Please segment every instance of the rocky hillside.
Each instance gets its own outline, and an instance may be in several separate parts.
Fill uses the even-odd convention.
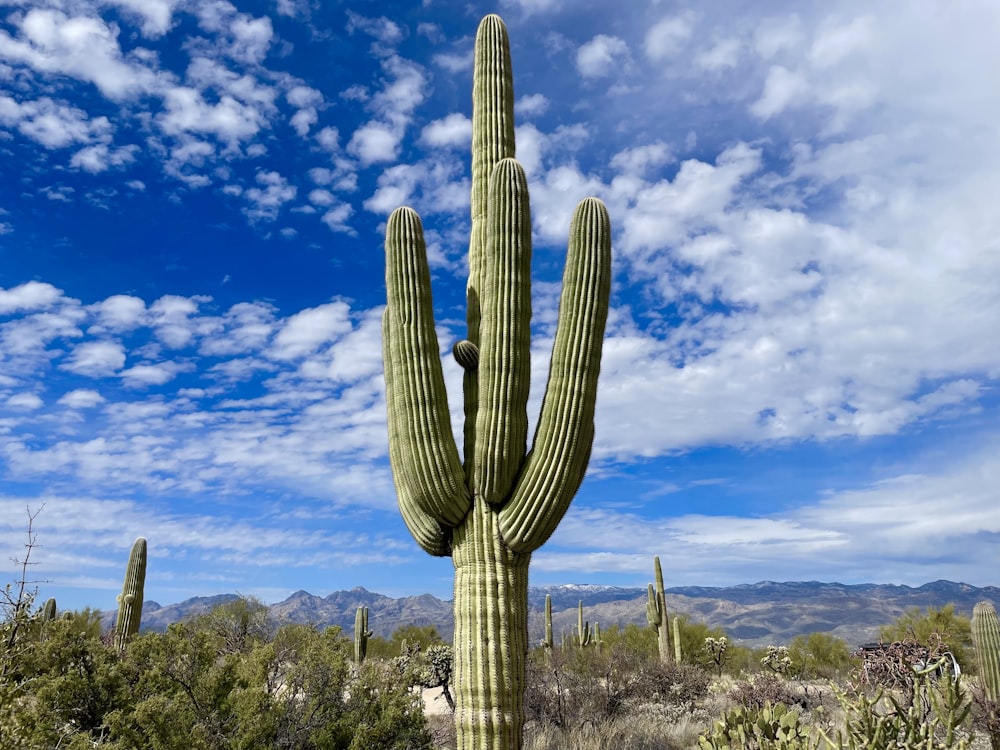
[[[730,636],[747,645],[784,644],[800,634],[829,631],[854,646],[877,637],[879,626],[892,622],[908,609],[954,604],[958,611],[970,615],[975,602],[986,599],[1000,606],[1000,587],[979,588],[960,583],[938,581],[917,587],[882,584],[849,585],[817,582],[762,582],[722,588],[684,587],[667,589],[667,606],[671,614],[682,613],[713,626],[721,626]],[[451,604],[428,594],[396,599],[359,588],[320,597],[301,590],[269,608],[279,622],[312,623],[322,627],[338,625],[351,633],[357,606],[369,607],[369,624],[378,636],[389,636],[399,625],[434,625],[448,639],[453,631]],[[588,585],[564,585],[529,590],[531,640],[536,641],[542,637],[542,611],[546,594],[552,595],[555,632],[575,627],[577,602],[583,601],[587,620],[600,622],[603,628],[630,623],[645,624],[646,590]],[[143,628],[159,629],[235,598],[233,593],[211,597],[200,597],[163,607],[152,601],[144,603]],[[107,613],[109,626],[115,613]]]

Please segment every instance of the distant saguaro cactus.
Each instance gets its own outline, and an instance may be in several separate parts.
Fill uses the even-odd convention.
[[[584,621],[583,604],[581,599],[578,606],[577,645],[582,648],[590,645],[593,637],[593,632],[588,621]]]
[[[56,617],[57,607],[55,598],[49,598],[46,602],[41,613],[42,615],[41,620],[46,623],[53,621]]]
[[[147,540],[140,536],[135,541],[131,550],[122,591],[118,598],[118,610],[115,628],[115,647],[120,653],[124,650],[128,639],[139,631],[143,604],[144,584],[147,561]]]
[[[368,628],[368,607],[358,607],[356,611],[354,634],[354,656],[355,666],[360,667],[366,657],[368,641],[373,634]]]
[[[544,646],[549,654],[554,648],[553,636],[552,615],[552,608],[551,595],[547,594],[545,602],[545,627]]]
[[[568,251],[547,387],[531,450],[527,449],[531,303],[530,284],[531,226],[526,175],[514,156],[514,93],[507,31],[500,17],[490,14],[479,25],[474,54],[471,226],[467,296],[467,340],[457,343],[452,352],[464,372],[464,459],[460,458],[451,423],[433,315],[429,270],[421,220],[411,208],[398,208],[389,218],[386,231],[387,306],[382,323],[390,454],[401,515],[419,545],[431,555],[451,556],[454,564],[455,657],[457,750],[515,750],[522,746],[524,673],[528,642],[527,584],[530,555],[550,537],[568,508],[584,476],[593,440],[595,402],[611,279],[611,230],[607,210],[600,200],[588,197],[577,206],[570,223]]]
[[[664,581],[659,557],[657,555],[654,559],[655,575],[655,589],[653,584],[648,584],[647,621],[656,629],[658,636],[658,648],[661,661],[665,663],[670,662],[671,658],[669,635],[669,618],[665,604],[665,598]]]

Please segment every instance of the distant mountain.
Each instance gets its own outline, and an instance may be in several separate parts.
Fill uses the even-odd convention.
[[[788,644],[796,635],[830,631],[853,647],[877,638],[879,628],[894,621],[908,609],[954,604],[957,611],[969,617],[976,602],[986,599],[1000,606],[1000,587],[978,587],[941,580],[915,587],[886,584],[847,585],[838,583],[766,581],[729,587],[674,587],[666,590],[668,612],[724,628],[730,636],[749,646]],[[358,606],[369,607],[369,627],[379,636],[387,637],[401,625],[434,625],[446,640],[453,634],[452,603],[428,594],[394,599],[359,587],[321,597],[300,590],[269,608],[277,622],[311,623],[319,627],[339,626],[348,633],[353,632],[355,612]],[[645,625],[646,590],[583,584],[569,584],[529,589],[530,641],[541,640],[545,595],[552,595],[555,632],[575,628],[578,602],[583,601],[586,618],[605,627],[633,623]],[[210,597],[198,597],[165,607],[145,601],[142,620],[143,629],[165,629],[169,623],[193,617],[238,597],[234,593]],[[105,614],[105,625],[113,626],[115,612]]]

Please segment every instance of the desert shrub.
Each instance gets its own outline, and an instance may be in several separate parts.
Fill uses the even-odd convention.
[[[737,681],[735,685],[728,693],[728,697],[737,705],[749,709],[758,710],[767,705],[783,704],[787,706],[799,706],[803,708],[809,708],[803,694],[793,689],[787,682],[772,674],[760,673],[746,679]]]
[[[929,607],[923,612],[917,607],[909,609],[893,623],[880,629],[880,640],[884,642],[911,641],[937,652],[950,651],[965,672],[973,672],[975,667],[974,661],[971,657],[972,651],[971,624],[968,617],[957,614],[952,603],[939,608]]]
[[[630,651],[620,640],[611,647],[606,644],[600,652],[593,648],[556,650],[549,654],[534,652],[528,660],[525,708],[527,720],[566,729],[587,724],[600,725],[634,711],[636,707],[644,703],[690,706],[707,693],[709,678],[703,669],[685,664],[661,663],[658,659]]]
[[[853,658],[846,642],[830,633],[817,633],[795,636],[788,648],[788,654],[792,662],[790,672],[793,676],[803,679],[820,679],[837,680],[844,679],[857,665],[857,661]]]

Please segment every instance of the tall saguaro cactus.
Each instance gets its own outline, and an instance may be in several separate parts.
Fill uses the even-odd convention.
[[[1000,718],[995,713],[1000,702],[1000,620],[993,605],[985,600],[975,605],[971,622],[971,632],[975,649],[984,694],[994,713],[990,718],[992,727],[996,727],[996,719]],[[1000,733],[991,728],[990,739],[993,750],[1000,750]]]
[[[653,584],[648,584],[647,621],[657,629],[659,654],[662,662],[667,663],[671,660],[669,637],[669,626],[670,622],[665,604],[665,591],[662,570],[659,557],[654,558],[655,576],[655,590]]]
[[[421,222],[414,210],[403,206],[389,217],[386,232],[387,307],[382,321],[390,454],[401,515],[419,545],[431,555],[451,556],[454,566],[456,721],[458,750],[507,750],[521,748],[525,662],[528,645],[527,585],[530,556],[554,532],[583,479],[593,442],[595,398],[611,280],[610,220],[604,204],[596,198],[583,199],[573,214],[556,332],[545,396],[530,452],[527,446],[531,299],[530,294],[531,224],[525,173],[514,157],[513,84],[507,30],[497,15],[482,20],[476,37],[473,93],[472,216],[467,293],[467,339],[454,345],[455,358],[464,370],[464,458],[460,457],[452,431],[433,314],[429,272]]]
[[[135,541],[131,550],[122,591],[118,598],[118,610],[115,628],[115,646],[119,653],[123,651],[129,638],[138,632],[141,619],[147,559],[147,540],[140,536]]]

